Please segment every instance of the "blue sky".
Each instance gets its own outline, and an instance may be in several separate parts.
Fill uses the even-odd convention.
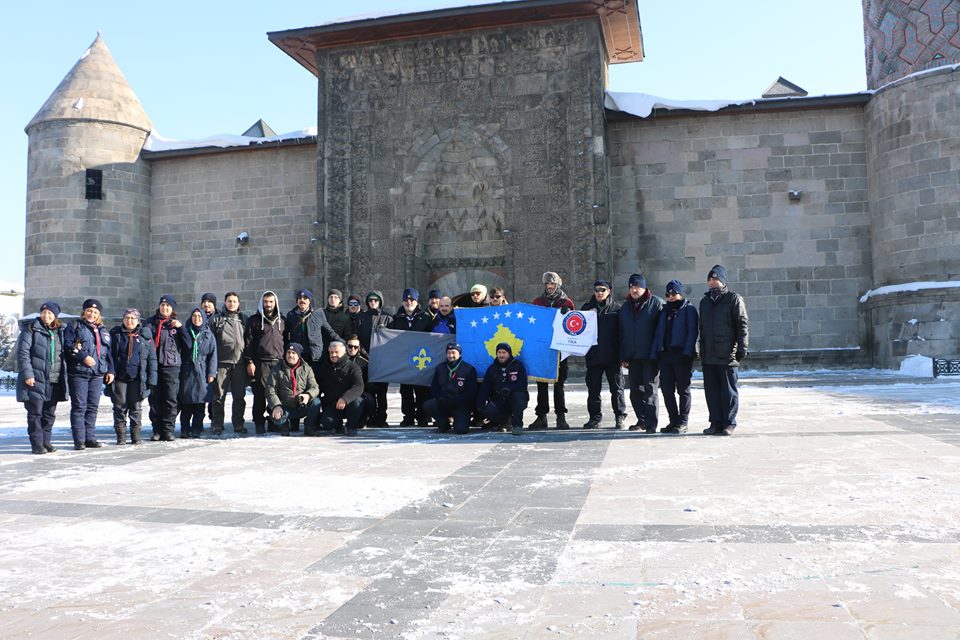
[[[22,129],[99,32],[160,134],[168,138],[189,139],[224,133],[239,134],[261,117],[279,134],[316,125],[316,87],[314,77],[265,38],[268,31],[311,26],[358,13],[414,11],[472,3],[419,0],[410,2],[369,0],[355,8],[340,3],[291,0],[280,2],[187,2],[176,0],[148,4],[111,1],[81,3],[56,1],[47,3],[17,2],[5,7],[6,34],[0,43],[7,75],[0,113],[5,143],[0,159],[0,198],[5,231],[0,238],[0,282],[23,286],[27,137]],[[610,89],[640,92],[676,99],[756,98],[780,75],[817,95],[857,92],[865,89],[861,1],[855,0],[806,0],[802,3],[766,0],[694,1],[639,0],[646,56],[644,63],[611,66]]]

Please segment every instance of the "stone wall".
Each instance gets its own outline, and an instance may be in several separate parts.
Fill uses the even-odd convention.
[[[510,300],[531,299],[540,293],[542,271],[560,271],[571,293],[585,296],[597,273],[609,269],[609,226],[606,203],[606,170],[602,98],[606,64],[599,22],[589,21],[529,25],[319,51],[318,209],[328,237],[324,257],[328,281],[360,292],[377,287],[396,297],[404,286],[440,287],[449,295],[464,292],[475,282],[506,287]]]
[[[276,290],[283,312],[294,306],[293,291],[304,286],[319,292],[317,261],[315,213],[316,149],[313,144],[263,149],[247,149],[214,154],[153,159],[153,195],[151,249],[151,277],[148,294],[141,303],[148,314],[154,312],[159,295],[170,292],[178,299],[178,313],[185,314],[197,304],[203,291],[216,293],[220,307],[225,291],[234,290],[241,295],[241,309],[253,314],[263,290]],[[240,246],[236,239],[243,230],[250,235],[249,245]]]
[[[151,173],[149,165],[138,158],[146,133],[135,128],[109,123],[55,120],[32,126],[29,132],[24,313],[33,313],[45,299],[57,300],[66,313],[80,314],[82,301],[91,297],[100,299],[109,315],[139,301],[148,279],[149,267],[149,231]],[[86,200],[86,169],[103,170],[103,199]]]
[[[667,281],[679,277],[688,287],[688,297],[697,301],[705,289],[706,273],[719,262],[728,268],[731,288],[745,295],[751,320],[751,352],[774,353],[782,362],[792,350],[833,352],[848,362],[851,352],[834,350],[861,346],[858,295],[871,288],[870,219],[868,214],[864,117],[861,107],[782,112],[753,112],[625,119],[609,124],[611,205],[614,228],[614,277],[618,293],[623,292],[629,273],[641,268],[654,292],[660,296]],[[790,201],[788,191],[801,190],[800,201]]]

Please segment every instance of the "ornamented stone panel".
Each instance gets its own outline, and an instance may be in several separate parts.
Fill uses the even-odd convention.
[[[960,62],[960,0],[863,0],[865,36],[865,50],[868,84],[869,88],[874,89],[902,77],[921,70]]]

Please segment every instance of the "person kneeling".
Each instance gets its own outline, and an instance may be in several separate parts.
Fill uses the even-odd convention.
[[[470,415],[476,401],[478,384],[476,371],[474,367],[461,359],[462,347],[456,342],[450,342],[446,347],[446,362],[438,366],[435,370],[432,382],[432,396],[425,404],[425,411],[435,419],[439,432],[448,432],[451,428],[451,419],[454,433],[467,434],[470,424]]]
[[[527,374],[523,363],[513,357],[511,346],[507,343],[499,343],[496,349],[496,360],[487,368],[478,396],[477,406],[483,416],[501,425],[501,431],[505,431],[507,423],[512,424],[512,435],[522,435],[523,413],[529,402],[529,394],[527,390]]]
[[[268,417],[272,425],[276,427],[282,436],[290,436],[290,421],[305,418],[304,435],[311,435],[315,431],[321,410],[319,398],[319,386],[311,368],[302,358],[303,347],[298,343],[289,343],[284,354],[284,360],[272,368],[266,381],[265,392],[267,406],[271,407]]]
[[[323,391],[321,427],[325,430],[342,432],[344,419],[346,422],[346,435],[355,436],[364,412],[362,395],[364,390],[363,376],[361,368],[347,357],[344,342],[334,341],[328,345],[328,357],[317,368],[318,379]]]

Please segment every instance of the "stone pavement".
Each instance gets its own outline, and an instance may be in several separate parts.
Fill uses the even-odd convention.
[[[681,437],[610,430],[452,436],[416,429],[365,430],[359,438],[222,438],[72,452],[67,433],[57,430],[61,453],[31,457],[25,436],[0,439],[0,638],[98,639],[167,638],[754,638],[879,639],[960,637],[960,428],[957,414],[908,401],[922,387],[892,387],[888,398],[856,394],[856,385],[892,380],[857,380],[847,393],[807,380],[762,379],[744,384],[740,432],[730,439],[699,435],[705,410],[700,389],[695,392],[693,433]],[[23,424],[21,408],[8,396],[0,398],[1,426]],[[585,391],[573,384],[570,424],[585,422]]]

